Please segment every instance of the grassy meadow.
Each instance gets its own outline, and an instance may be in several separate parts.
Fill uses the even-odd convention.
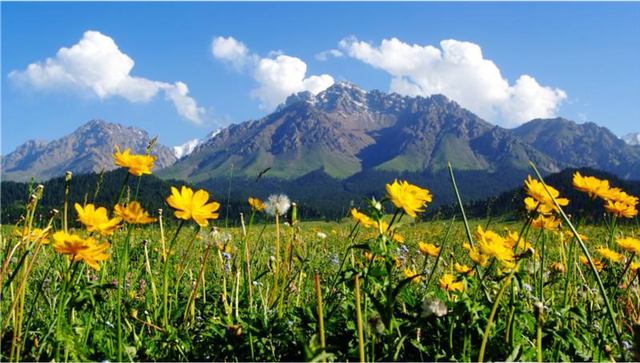
[[[299,221],[295,205],[284,196],[274,195],[265,201],[249,200],[241,227],[224,228],[224,205],[204,192],[179,187],[166,191],[167,207],[161,211],[145,211],[145,200],[136,200],[137,191],[121,193],[112,205],[64,205],[44,218],[36,218],[34,212],[45,189],[33,186],[22,221],[2,228],[0,247],[2,254],[1,288],[2,344],[0,354],[3,361],[497,361],[612,361],[639,360],[635,347],[640,336],[640,291],[638,281],[640,241],[635,198],[599,179],[578,176],[573,185],[594,203],[604,203],[608,213],[589,225],[578,215],[566,216],[561,209],[568,202],[555,189],[542,183],[534,168],[524,187],[528,197],[523,202],[524,217],[520,220],[466,220],[463,209],[454,219],[420,220],[420,216],[437,195],[429,195],[428,185],[417,186],[390,180],[383,201],[367,200],[368,209],[352,210],[352,218],[336,223]],[[130,171],[126,178],[145,178],[145,156],[117,152],[115,161]]]

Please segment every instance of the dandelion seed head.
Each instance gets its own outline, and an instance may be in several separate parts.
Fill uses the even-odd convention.
[[[275,194],[268,197],[267,201],[265,203],[265,211],[268,215],[272,216],[279,215],[284,215],[288,211],[291,206],[290,199],[286,195],[282,194]]]
[[[422,313],[420,314],[423,318],[427,318],[432,315],[439,317],[442,317],[448,314],[447,304],[446,306],[442,301],[436,297],[427,297],[422,303]]]

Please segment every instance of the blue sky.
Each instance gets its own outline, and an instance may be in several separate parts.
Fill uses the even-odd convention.
[[[159,136],[161,142],[170,147],[204,135],[218,127],[264,116],[290,91],[310,90],[317,93],[333,82],[347,80],[367,90],[377,89],[415,95],[443,93],[491,122],[510,127],[534,117],[562,116],[579,122],[590,121],[609,128],[619,136],[640,129],[640,3],[289,3],[122,3],[2,3],[2,155],[29,139],[52,140],[68,134],[94,117],[139,127]],[[322,52],[331,50],[342,56],[317,56]],[[219,48],[213,53],[211,44],[217,39]]]

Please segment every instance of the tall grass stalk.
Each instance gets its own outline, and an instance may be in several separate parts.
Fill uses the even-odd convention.
[[[122,290],[126,287],[125,278],[125,274],[128,269],[128,265],[130,241],[134,225],[128,223],[127,230],[127,235],[124,242],[124,246],[120,248],[120,252],[122,252],[118,257],[118,263],[117,306],[117,323],[118,353],[117,357],[119,362],[122,362],[123,353],[122,318]]]
[[[320,275],[316,272],[315,276],[315,280],[317,299],[317,308],[319,328],[319,332],[320,342],[322,349],[322,355],[326,354],[325,333],[324,326],[323,311],[322,296],[321,292]],[[326,363],[326,358],[323,358],[322,361]]]
[[[450,162],[448,162],[448,166],[450,177],[452,184],[463,220],[464,225],[468,240],[471,247],[476,248],[474,243],[469,225],[457,185],[455,179],[453,172],[452,166]],[[478,278],[482,281],[481,284],[485,296],[490,303],[491,299],[483,280],[483,274],[481,269],[480,269],[477,264],[474,267],[478,276]]]
[[[157,320],[157,313],[158,309],[157,302],[157,290],[151,267],[148,251],[148,241],[144,239],[143,244],[145,263],[145,267],[149,281],[151,286],[153,297],[154,322]]]
[[[445,234],[445,235],[441,244],[440,250],[437,256],[426,284],[426,291],[428,291],[431,282],[434,275],[435,275],[438,264],[438,263],[445,248],[447,244],[451,230],[455,221],[455,216],[453,216]],[[425,263],[426,261],[426,255],[425,257]],[[424,266],[423,269],[424,271]]]
[[[356,303],[356,323],[358,335],[359,355],[360,361],[361,363],[366,361],[365,357],[364,342],[362,319],[361,305],[360,290],[359,276],[357,273],[354,277],[354,283]]]
[[[66,172],[65,181],[65,191],[64,195],[63,216],[63,228],[65,233],[68,233],[68,212],[69,196],[70,188],[72,177],[72,172],[68,171]]]
[[[183,321],[186,322],[189,316],[189,311],[194,310],[195,300],[199,286],[204,277],[205,267],[206,269],[206,263],[210,253],[211,248],[213,245],[213,243],[209,243],[205,251],[198,278],[190,296],[184,314]]]
[[[231,190],[233,174],[234,164],[232,163],[230,167],[230,171],[228,187],[228,191],[226,207],[225,228],[228,228],[228,224],[230,208],[230,204]]]
[[[169,274],[168,275],[169,267],[169,263],[171,251],[174,246],[180,231],[184,225],[186,221],[182,219],[173,237],[168,250],[163,250],[163,255],[165,255],[164,272],[164,283],[163,287],[164,291],[163,298],[163,325],[166,329],[168,325],[168,304]]]

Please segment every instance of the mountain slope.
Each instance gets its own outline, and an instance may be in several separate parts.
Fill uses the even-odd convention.
[[[607,129],[593,123],[577,124],[575,122],[560,118],[554,119],[537,119],[526,123],[512,130],[511,133],[523,141],[544,152],[559,163],[560,167],[590,167],[614,173],[624,178],[640,179],[640,169],[632,167],[640,162],[640,149],[630,146]]]
[[[533,160],[545,171],[558,171],[555,163],[539,151],[514,137],[504,129],[491,125],[442,95],[412,98],[378,91],[366,92],[352,84],[341,82],[314,96],[308,92],[293,95],[273,113],[261,119],[230,126],[215,137],[199,146],[189,155],[170,167],[159,172],[158,176],[192,180],[196,182],[230,174],[232,164],[234,174],[255,178],[262,169],[271,168],[268,176],[295,178],[320,169],[333,177],[345,178],[367,169],[402,171],[441,170],[449,160],[459,169],[483,170],[495,171],[505,167],[522,169],[528,167],[527,160]]]
[[[116,167],[111,156],[115,150],[115,145],[119,145],[122,151],[126,148],[131,148],[133,153],[144,153],[151,138],[146,132],[134,127],[128,127],[99,120],[93,120],[79,128],[69,135],[51,142],[35,141],[29,141],[19,147],[13,152],[2,158],[2,163],[1,167],[3,180],[25,181],[33,177],[39,181],[62,175],[67,171],[78,173],[98,172],[104,167],[109,171]],[[174,153],[167,147],[157,144],[151,154],[158,157],[155,164],[157,169],[173,164],[176,160]]]

